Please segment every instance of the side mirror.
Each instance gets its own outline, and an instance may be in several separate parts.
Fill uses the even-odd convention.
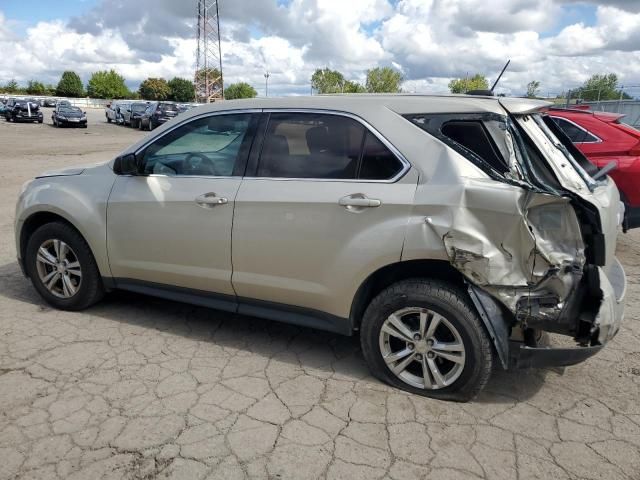
[[[139,167],[137,159],[135,154],[131,153],[116,158],[113,169],[117,175],[139,175]]]

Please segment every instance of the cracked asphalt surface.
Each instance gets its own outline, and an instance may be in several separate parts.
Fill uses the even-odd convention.
[[[57,130],[49,125],[15,125],[0,121],[0,406],[0,479],[240,479],[375,478],[404,479],[640,479],[640,232],[620,236],[617,252],[627,271],[629,285],[626,320],[619,335],[601,354],[563,373],[554,370],[495,372],[485,392],[473,403],[455,404],[409,395],[383,385],[369,375],[355,339],[126,293],[115,293],[85,312],[71,313],[49,309],[18,270],[13,237],[14,206],[21,184],[43,170],[110,159],[142,133],[105,123],[102,111],[90,111],[89,130]],[[48,123],[51,110],[43,109]]]

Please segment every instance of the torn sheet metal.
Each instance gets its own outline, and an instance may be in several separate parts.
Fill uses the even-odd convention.
[[[518,302],[524,296],[556,299],[552,313],[558,315],[562,308],[562,303],[570,294],[579,278],[574,272],[582,270],[585,263],[585,250],[576,213],[567,198],[531,192],[515,186],[482,179],[465,179],[465,183],[436,192],[430,191],[429,195],[439,195],[440,208],[425,202],[419,211],[427,214],[422,217],[430,232],[423,234],[421,239],[411,237],[418,234],[418,228],[411,228],[406,250],[410,254],[415,242],[423,243],[429,235],[441,239],[448,259],[468,280],[498,298],[514,315],[518,315]]]

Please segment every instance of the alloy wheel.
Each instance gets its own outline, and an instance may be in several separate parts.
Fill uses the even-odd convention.
[[[404,382],[416,388],[435,390],[452,385],[462,374],[465,364],[465,347],[459,332],[450,321],[436,312],[426,308],[408,307],[392,313],[383,323],[379,336],[379,346],[383,359],[392,373]]]
[[[80,263],[77,256],[71,247],[63,241],[56,239],[50,239],[42,243],[37,252],[36,265],[39,278],[42,283],[50,293],[59,298],[67,299],[73,297],[78,291],[81,285],[82,279],[82,271]]]

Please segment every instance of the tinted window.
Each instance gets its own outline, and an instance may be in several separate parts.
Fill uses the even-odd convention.
[[[271,115],[265,137],[257,172],[257,176],[264,177],[293,178],[349,179],[355,179],[365,130],[361,124],[350,118],[335,115],[295,113],[276,113]]]
[[[551,117],[552,119],[558,126],[569,138],[573,143],[591,143],[599,141],[599,139],[584,129],[569,121],[563,118],[555,117]]]
[[[489,164],[498,171],[504,173],[507,169],[506,164],[501,155],[497,146],[490,136],[482,121],[470,120],[466,121],[450,121],[445,123],[441,129],[442,134],[449,138],[473,153]]]
[[[170,132],[153,143],[144,152],[142,161],[144,174],[219,176],[233,176],[236,163],[245,150],[244,146],[251,117],[249,113],[235,115],[220,115],[198,119],[188,123]]]
[[[360,173],[357,178],[371,180],[384,180],[392,178],[402,169],[402,164],[394,154],[374,135],[367,131],[363,149]]]

